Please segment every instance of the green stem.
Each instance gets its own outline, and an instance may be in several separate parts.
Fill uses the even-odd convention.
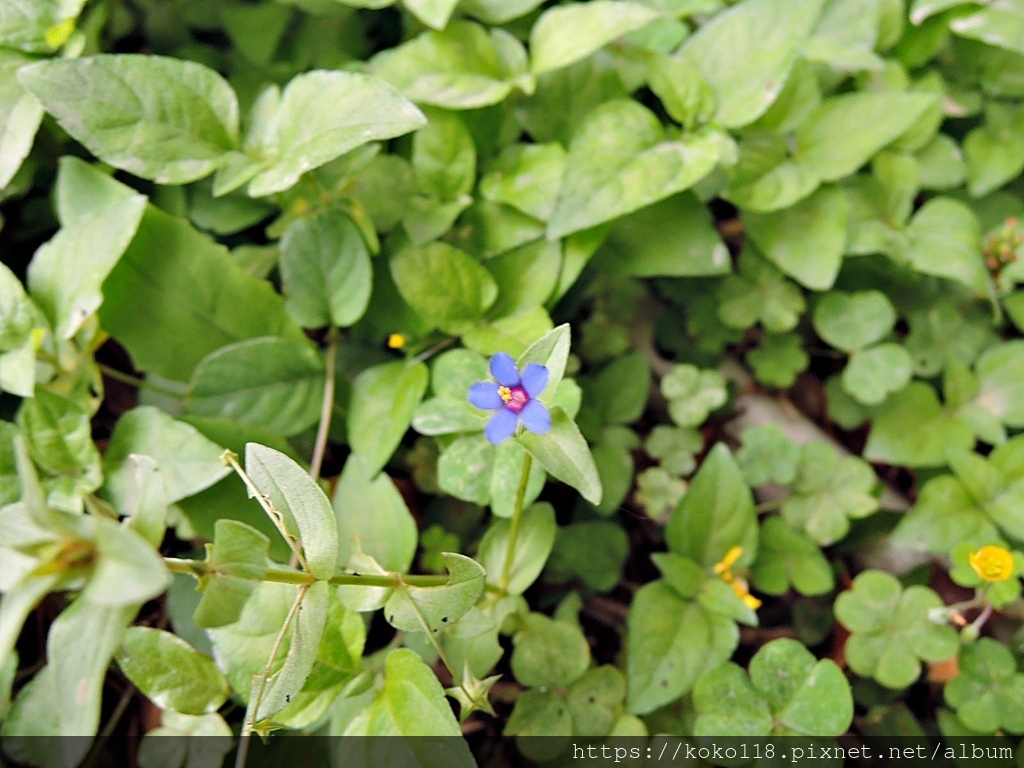
[[[396,587],[403,583],[412,586],[426,587],[446,585],[450,578],[445,575],[369,575],[340,572],[328,581],[333,586],[357,586]],[[270,566],[261,581],[308,586],[317,580],[311,573],[278,566]],[[190,575],[198,579],[217,572],[205,561],[164,557],[164,562],[170,572]]]
[[[320,477],[333,411],[336,373],[335,368],[336,354],[340,336],[336,328],[332,326],[329,331],[325,365],[326,365],[326,375],[320,419],[311,464],[310,474],[315,481]]]
[[[524,502],[532,464],[532,455],[526,452],[519,486],[516,495],[514,511],[511,523],[508,548],[499,585],[499,589],[502,596],[506,595],[513,565],[518,535],[521,523]]]
[[[761,514],[776,510],[780,508],[784,502],[786,498],[781,498],[763,502],[756,505],[754,509],[756,514]]]
[[[96,362],[95,365],[104,375],[119,382],[124,383],[142,390],[148,390],[156,394],[174,399],[180,401],[184,398],[183,394],[172,389],[153,383],[141,378],[125,373],[100,362]]]

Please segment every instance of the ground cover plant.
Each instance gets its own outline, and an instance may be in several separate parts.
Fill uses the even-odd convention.
[[[147,768],[244,764],[246,744],[280,734],[450,736],[446,765],[472,765],[469,746],[498,735],[562,737],[519,745],[535,759],[559,761],[572,738],[806,735],[828,740],[880,735],[1002,736],[1021,762],[1024,706],[1024,260],[1024,0],[590,0],[0,0],[0,745],[16,761],[45,766],[91,765],[112,748]],[[162,735],[225,736],[196,748]],[[82,740],[23,740],[19,737],[82,735]]]

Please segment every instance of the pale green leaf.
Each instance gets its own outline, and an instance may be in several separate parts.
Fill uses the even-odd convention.
[[[185,405],[186,412],[202,416],[227,418],[242,424],[262,427],[275,433],[288,436],[301,432],[316,422],[319,416],[324,390],[323,362],[318,353],[308,345],[277,337],[263,337],[230,344],[211,353],[196,366]]]
[[[825,294],[815,307],[813,321],[815,330],[822,339],[838,349],[850,353],[868,346],[880,340],[890,332],[896,320],[896,311],[888,297],[880,291],[872,290],[853,293],[834,291]]]
[[[289,532],[301,541],[310,571],[319,579],[330,579],[335,573],[339,557],[339,542],[337,525],[331,504],[318,484],[294,461],[279,451],[250,442],[246,447],[245,461],[246,471],[254,484],[274,508],[283,515]]]
[[[263,721],[284,709],[303,688],[316,662],[326,624],[331,587],[325,581],[317,581],[302,592],[300,609],[295,612],[289,646],[282,666],[267,679],[263,689],[263,680],[258,676],[253,681],[248,714],[254,724]],[[262,696],[257,703],[251,698],[262,688]]]
[[[683,598],[663,581],[656,581],[642,587],[634,597],[628,619],[628,680],[627,709],[632,713],[645,714],[674,701],[691,690],[701,675],[728,659],[738,645],[739,635],[735,622],[723,615],[711,612],[699,604]]]
[[[751,238],[761,251],[784,272],[806,287],[818,290],[831,288],[839,272],[846,239],[848,208],[846,197],[840,189],[833,187],[823,187],[807,198],[784,210],[767,214],[749,213],[744,216],[744,223]]]
[[[746,0],[714,16],[683,45],[681,54],[698,69],[717,97],[715,121],[728,128],[737,128],[751,123],[766,111],[779,95],[799,54],[799,46],[814,29],[825,0],[794,3],[784,0]]]
[[[408,133],[426,123],[422,113],[388,84],[379,79],[355,72],[316,70],[295,76],[285,87],[268,130],[255,149],[262,163],[271,166],[255,175],[247,190],[252,197],[264,196],[287,189],[295,184],[303,173],[314,169],[370,141],[388,139]]]
[[[181,184],[207,176],[219,166],[238,141],[238,104],[234,91],[218,73],[196,62],[163,57],[128,54],[102,54],[85,58],[43,61],[21,69],[18,76],[25,87],[35,95],[66,131],[106,163],[162,184]]]
[[[710,568],[720,561],[733,546],[741,546],[744,551],[742,562],[751,562],[756,554],[758,530],[752,497],[740,471],[727,447],[720,443],[714,446],[700,468],[683,500],[670,519],[665,530],[665,539],[671,551],[689,558],[706,568]]]
[[[58,207],[63,226],[59,232],[36,252],[28,273],[28,285],[33,298],[51,321],[59,338],[71,338],[102,302],[101,286],[128,246],[138,227],[147,203],[147,198],[76,158],[61,158],[57,182]]]
[[[400,294],[423,317],[446,332],[459,335],[470,329],[497,298],[497,287],[489,272],[465,252],[444,243],[436,242],[419,248],[413,247],[403,249],[391,260],[391,272]]]
[[[589,228],[649,205],[690,187],[709,173],[719,160],[729,140],[713,132],[692,134],[673,141],[666,141],[664,129],[651,112],[634,101],[614,100],[605,103],[590,113],[577,131],[570,146],[560,190],[547,230],[549,238],[560,237]]]
[[[370,257],[365,243],[358,229],[346,215],[336,212],[328,212],[311,219],[301,219],[289,227],[281,241],[281,274],[288,313],[304,328],[317,328],[329,325],[344,327],[353,325],[365,312],[369,302],[372,282]]]
[[[645,26],[660,16],[655,11],[641,3],[628,1],[596,0],[585,4],[581,3],[553,7],[544,12],[533,26],[530,34],[531,68],[535,75],[567,66],[588,56],[617,38]],[[567,29],[573,30],[571,34],[566,34]]]
[[[173,503],[207,488],[231,471],[219,460],[223,448],[205,437],[192,426],[176,420],[156,408],[144,406],[128,412],[118,421],[104,456],[104,466],[107,477],[105,491],[117,506],[125,505],[134,494],[134,470],[131,464],[131,454],[141,454],[153,458],[159,467],[167,502]]]
[[[437,632],[460,618],[476,604],[483,592],[485,575],[484,569],[474,559],[455,553],[441,553],[450,576],[444,585],[424,587],[405,584],[398,586],[384,607],[384,614],[390,624],[398,629],[413,632]]]
[[[510,594],[522,594],[536,579],[542,571],[554,544],[557,527],[553,508],[548,503],[538,503],[523,511],[517,535],[513,561],[509,567],[509,580],[505,587]],[[511,520],[500,519],[494,521],[480,542],[478,553],[478,558],[487,575],[487,583],[496,586],[501,586],[508,558],[510,544]]]
[[[12,180],[30,151],[37,131],[43,116],[43,109],[39,101],[22,86],[16,75],[18,69],[33,60],[14,51],[0,51],[0,190],[4,189]],[[0,38],[4,36],[3,27],[5,20],[0,9]]]
[[[362,372],[353,383],[348,422],[348,438],[353,451],[366,459],[368,472],[375,473],[385,466],[409,427],[412,417],[426,390],[429,376],[427,367],[423,363],[409,364],[402,362],[394,362],[372,367]]]
[[[340,564],[346,565],[357,548],[354,541],[358,538],[361,551],[371,556],[387,570],[402,572],[407,571],[415,555],[418,531],[416,524],[401,494],[387,474],[379,473],[375,476],[370,472],[366,459],[358,454],[352,454],[347,460],[334,492],[333,501],[340,541]]]
[[[226,699],[229,691],[227,681],[210,657],[200,653],[174,634],[158,629],[139,626],[129,628],[123,635],[121,647],[115,658],[124,673],[149,699],[162,709],[171,709],[184,714],[199,715],[214,712]]]

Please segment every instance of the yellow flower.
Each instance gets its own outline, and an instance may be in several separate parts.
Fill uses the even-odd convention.
[[[400,333],[391,333],[387,340],[387,346],[391,349],[400,349],[406,345],[406,337]]]
[[[747,589],[747,585],[745,581],[741,579],[734,579],[730,582],[734,591],[742,600],[746,606],[752,610],[756,610],[762,605],[762,601],[750,594]]]
[[[713,569],[714,573],[722,576],[725,581],[732,581],[731,567],[739,560],[743,553],[743,548],[739,546],[732,546],[728,551],[720,562],[715,565]]]
[[[732,546],[720,562],[713,567],[713,572],[721,577],[723,581],[731,586],[733,590],[741,599],[748,608],[755,610],[762,605],[762,601],[750,594],[745,580],[735,577],[731,570],[732,566],[739,560],[743,553],[743,548],[739,546]]]
[[[1014,567],[1014,559],[1012,553],[1002,547],[991,545],[986,545],[976,552],[972,552],[969,557],[969,564],[979,577],[988,582],[998,582],[1007,580],[1013,575]]]

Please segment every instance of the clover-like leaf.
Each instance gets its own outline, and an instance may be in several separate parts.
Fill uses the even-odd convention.
[[[841,377],[842,386],[855,400],[866,405],[878,405],[891,393],[899,390],[909,382],[912,372],[912,360],[910,354],[903,346],[893,343],[881,343],[853,353]]]
[[[694,727],[697,736],[724,734],[748,736],[787,735],[836,736],[845,732],[853,719],[853,700],[849,685],[839,667],[830,659],[817,660],[801,642],[787,638],[779,638],[763,646],[750,662],[749,679],[741,667],[729,661],[704,675],[695,687],[693,696],[697,717]]]
[[[914,467],[939,466],[945,464],[947,452],[968,450],[975,444],[971,428],[940,403],[933,388],[924,382],[914,381],[886,400],[872,423],[872,429],[864,453],[865,460]]]
[[[718,291],[718,317],[729,327],[743,329],[750,327],[760,321],[769,332],[783,333],[794,329],[805,307],[805,302],[800,289],[773,265],[749,248],[741,254],[739,262],[739,274],[725,277]]]
[[[782,515],[795,529],[803,531],[820,544],[830,544],[844,537],[849,529],[849,520],[865,517],[878,510],[878,501],[872,492],[877,480],[872,468],[860,458],[840,455],[831,445],[822,441],[813,441],[802,446],[797,475],[792,486],[792,493],[783,502]]]
[[[727,399],[726,382],[721,374],[713,370],[702,370],[690,364],[680,364],[674,366],[661,380],[661,392],[669,402],[669,415],[680,427],[697,426],[703,423],[711,412],[724,405]]]
[[[964,452],[952,455],[949,463],[955,474],[936,476],[925,483],[914,506],[901,520],[894,535],[899,545],[921,551],[950,552],[962,542],[972,541],[983,542],[1000,540],[1005,535],[1020,539],[1024,534],[1024,467],[1021,463],[1024,452],[1024,438],[1017,437],[996,448],[986,459],[976,454]]]
[[[780,427],[774,422],[760,426],[751,427],[744,430],[741,437],[742,444],[735,456],[746,481],[750,486],[755,487],[771,482],[787,486],[795,480],[801,453],[800,447],[786,436]]]
[[[960,673],[946,684],[944,695],[946,702],[955,709],[958,717],[966,726],[980,733],[991,733],[1002,730],[1018,734],[1024,732],[1024,672],[1019,671],[1015,658],[1008,648],[994,639],[983,637],[961,651],[959,662]]]
[[[892,328],[896,320],[895,309],[887,297],[879,291],[868,291],[857,293],[845,293],[834,291],[826,294],[815,308],[813,315],[814,327],[820,337],[836,348],[849,352],[863,348],[883,338]]]
[[[749,352],[747,358],[758,380],[766,385],[783,388],[792,386],[800,373],[806,369],[810,361],[809,357],[803,348],[802,339],[796,334],[790,333],[777,335],[769,334],[764,337],[758,347]]]
[[[659,520],[663,519],[674,510],[686,493],[687,485],[685,481],[671,474],[663,467],[650,467],[637,475],[636,501],[652,519]]]
[[[904,589],[895,577],[883,571],[869,570],[857,576],[851,589],[840,594],[835,603],[836,618],[852,633],[846,644],[846,657],[851,669],[858,674],[873,678],[888,688],[901,689],[910,685],[920,675],[920,661],[944,661],[955,655],[958,645],[957,635],[952,627],[931,621],[928,613],[943,606],[941,599],[930,589],[917,585]]]
[[[793,529],[780,517],[772,517],[762,526],[757,559],[753,566],[752,580],[760,591],[774,595],[782,595],[792,586],[802,595],[818,595],[828,593],[832,588],[834,579],[830,565],[817,544],[809,537]]]
[[[671,475],[681,476],[691,473],[696,466],[695,456],[703,449],[704,443],[703,437],[698,430],[692,428],[657,425],[650,434],[644,444],[644,448],[651,457],[657,459],[664,470]]]

